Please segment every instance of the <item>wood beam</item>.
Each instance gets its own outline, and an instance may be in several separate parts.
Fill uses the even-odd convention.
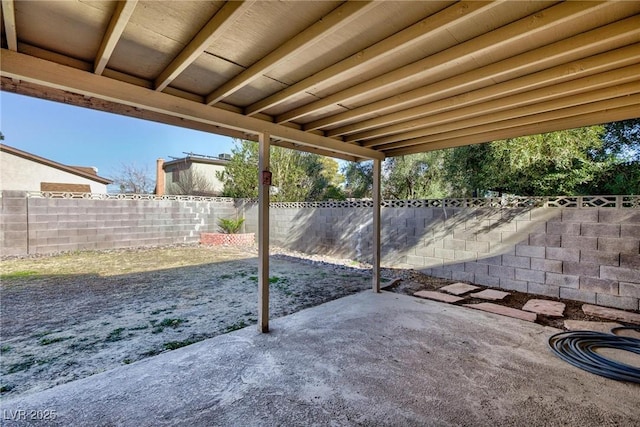
[[[121,0],[117,2],[115,11],[110,21],[97,53],[94,63],[94,73],[98,75],[102,74],[128,22],[136,7],[138,0]]]
[[[449,130],[383,145],[380,149],[386,150],[420,144],[453,139],[494,130],[518,127],[554,120],[593,113],[602,110],[624,107],[640,103],[640,81],[626,85],[621,91],[621,96],[614,98],[563,108],[536,109],[534,113],[529,112],[524,108],[505,112],[504,116],[499,116],[493,121],[495,115],[480,117],[473,121],[464,121],[458,126],[448,126]],[[636,93],[629,95],[631,88]]]
[[[15,5],[13,0],[2,0],[1,3],[2,9],[2,13],[4,24],[5,35],[7,43],[8,49],[13,51],[17,51],[18,46],[17,37],[17,32],[15,16]]]
[[[384,159],[384,154],[377,151],[302,131],[222,109],[208,106],[203,104],[90,73],[4,49],[1,50],[0,75],[33,83],[118,103],[175,117],[243,132],[255,134],[266,132],[280,139],[301,145],[344,154],[362,159]]]
[[[640,109],[640,103],[603,110],[585,114],[547,121],[540,123],[535,123],[517,127],[498,129],[459,138],[448,139],[430,143],[419,143],[412,146],[384,151],[387,156],[392,157],[412,154],[488,142],[499,140],[576,128],[636,118]]]
[[[226,136],[237,139],[258,140],[257,134],[242,132],[180,118],[158,113],[92,97],[88,97],[58,89],[50,88],[23,81],[1,76],[0,81],[0,90],[8,92],[96,110],[180,127]],[[337,158],[348,161],[359,161],[356,157],[308,146],[304,146],[286,141],[275,140],[270,143],[274,146],[280,146],[286,148],[313,153],[329,157]]]
[[[266,183],[262,176],[263,172],[270,170],[270,137],[268,133],[259,133],[259,161],[257,178],[259,187],[258,224],[258,295],[259,302],[258,307],[258,332],[265,333],[269,332],[269,199],[270,185]]]
[[[211,106],[255,80],[286,59],[322,39],[338,28],[349,24],[356,18],[376,6],[375,2],[367,1],[345,2],[320,20],[289,40],[236,76],[224,84],[207,96],[206,103]]]
[[[232,138],[256,140],[258,135],[229,129],[159,113],[93,97],[72,93],[64,90],[44,86],[21,80],[8,78],[3,76],[0,81],[0,89],[4,91],[84,108],[146,120],[205,132],[227,136]]]
[[[381,247],[381,170],[381,161],[377,159],[373,161],[373,196],[372,241],[373,251],[372,270],[372,287],[374,292],[381,293],[380,282]]]
[[[380,129],[380,135],[385,135],[364,142],[362,146],[373,147],[422,136],[428,134],[439,133],[489,122],[494,122],[527,115],[608,99],[640,91],[640,63],[624,68],[572,81],[548,88],[539,89],[504,98],[460,108],[420,119]]]
[[[504,58],[521,53],[523,40],[535,38],[537,34],[549,30],[604,7],[602,2],[588,3],[587,7],[582,3],[566,2],[547,9],[460,44],[385,74],[292,110],[276,117],[276,122],[281,123],[299,118],[378,90],[396,87],[408,81],[435,79],[454,70],[467,71],[477,67],[476,57],[483,55],[499,55]]]
[[[475,79],[470,73],[449,79],[424,88],[433,90],[427,99],[422,97],[423,101],[436,100],[417,106],[330,130],[325,133],[332,137],[343,135],[346,142],[360,141],[381,134],[378,130],[384,126],[390,126],[449,110],[495,99],[502,98],[523,92],[553,85],[618,68],[640,62],[640,44],[636,44],[553,67],[517,78],[489,85],[473,91],[462,93],[443,99],[441,94],[453,91],[460,92],[459,77]],[[477,74],[485,74],[481,68]],[[486,84],[494,79],[487,79]],[[451,80],[451,86],[446,84]]]
[[[481,87],[492,86],[498,81],[508,80],[564,64],[570,61],[577,61],[577,67],[565,70],[569,76],[579,71],[583,58],[616,49],[638,41],[640,33],[640,16],[635,16],[551,44],[483,67],[465,72],[386,99],[374,102],[351,110],[314,121],[304,126],[307,130],[329,127],[360,119],[355,123],[327,132],[327,136],[337,136],[364,130],[420,116],[420,106],[414,107],[418,104],[431,103]],[[365,120],[360,120],[373,114],[381,117]],[[396,111],[382,116],[380,114],[390,110]],[[397,112],[403,106],[412,108]]]
[[[155,90],[162,91],[181,73],[192,63],[218,38],[224,35],[227,30],[238,18],[242,16],[256,0],[247,0],[243,1],[227,1],[189,43],[159,75],[155,80]]]
[[[379,60],[396,53],[426,39],[437,32],[443,32],[463,19],[467,19],[496,6],[502,2],[464,1],[455,4],[422,20],[415,24],[369,47],[290,86],[279,92],[249,106],[245,110],[245,114],[252,115],[284,102],[301,93],[327,80],[338,78],[343,74],[355,68],[365,66],[375,60]]]

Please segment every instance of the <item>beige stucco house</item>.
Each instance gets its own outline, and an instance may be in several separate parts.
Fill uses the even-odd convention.
[[[70,166],[59,163],[0,143],[0,190],[31,191],[45,191],[89,193],[107,193],[107,187],[112,181],[97,175],[97,169],[92,167]]]
[[[217,157],[192,154],[187,154],[184,158],[175,158],[169,161],[159,160],[164,176],[164,194],[183,194],[207,196],[217,196],[221,194],[223,190],[223,184],[216,173],[224,171],[229,160],[229,154],[222,154]],[[158,183],[163,182],[158,179]]]

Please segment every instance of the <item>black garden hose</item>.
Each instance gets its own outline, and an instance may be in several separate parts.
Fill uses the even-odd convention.
[[[579,368],[595,374],[616,380],[640,383],[640,368],[622,363],[602,356],[594,351],[600,348],[608,348],[629,351],[640,355],[640,339],[631,337],[615,335],[616,331],[627,329],[640,331],[640,327],[620,327],[612,329],[612,334],[588,331],[578,331],[562,332],[549,337],[549,346],[556,355],[567,362]]]

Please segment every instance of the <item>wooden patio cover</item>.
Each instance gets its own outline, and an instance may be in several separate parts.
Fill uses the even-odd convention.
[[[308,151],[349,160],[373,159],[378,191],[380,160],[388,157],[640,117],[640,1],[597,1],[575,2],[539,1],[227,1],[100,1],[88,0],[32,1],[2,0],[2,46],[0,64],[3,90],[235,137],[261,141],[261,170],[268,169],[268,144]],[[379,207],[374,209],[374,240],[379,229]],[[265,185],[260,194],[268,199]]]

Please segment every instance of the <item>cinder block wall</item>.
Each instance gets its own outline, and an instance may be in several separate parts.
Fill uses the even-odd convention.
[[[25,193],[20,191],[4,191],[0,193],[0,253],[6,256],[23,255],[27,253],[28,247],[28,231],[27,214],[28,208]]]
[[[517,212],[511,210],[490,212],[476,211],[457,212],[454,217],[432,225],[423,242],[411,248],[405,263],[433,276],[530,293],[564,298],[613,307],[638,310],[640,294],[640,211],[636,209],[591,208],[581,209],[540,208],[532,210]]]
[[[104,249],[197,242],[200,232],[216,231],[218,218],[236,216],[235,203],[219,203],[203,201],[163,200],[103,200],[47,198],[27,198],[24,192],[5,192],[2,196],[2,239],[0,246],[3,255],[19,255],[93,249]]]
[[[626,309],[640,310],[640,210],[611,208],[464,208],[382,207],[382,264],[391,267],[412,268],[434,276],[506,289],[564,298]],[[276,204],[270,210],[271,243],[302,252],[327,254],[370,261],[372,252],[371,241],[371,208],[349,207],[308,207],[304,204]],[[257,206],[246,205],[247,231],[255,232],[257,228]]]
[[[411,202],[403,203],[389,202],[382,210],[382,259],[385,266],[417,269],[437,277],[627,309],[640,309],[640,209],[600,207],[578,208],[457,208],[429,207]],[[162,200],[111,200],[27,198],[25,193],[4,191],[0,200],[0,249],[3,255],[146,246],[198,241],[200,231],[216,231],[218,218],[245,216],[245,232],[257,232],[257,205],[251,202],[221,203],[206,201]],[[372,202],[323,203],[274,203],[270,211],[271,243],[297,251],[370,261],[372,252]]]

